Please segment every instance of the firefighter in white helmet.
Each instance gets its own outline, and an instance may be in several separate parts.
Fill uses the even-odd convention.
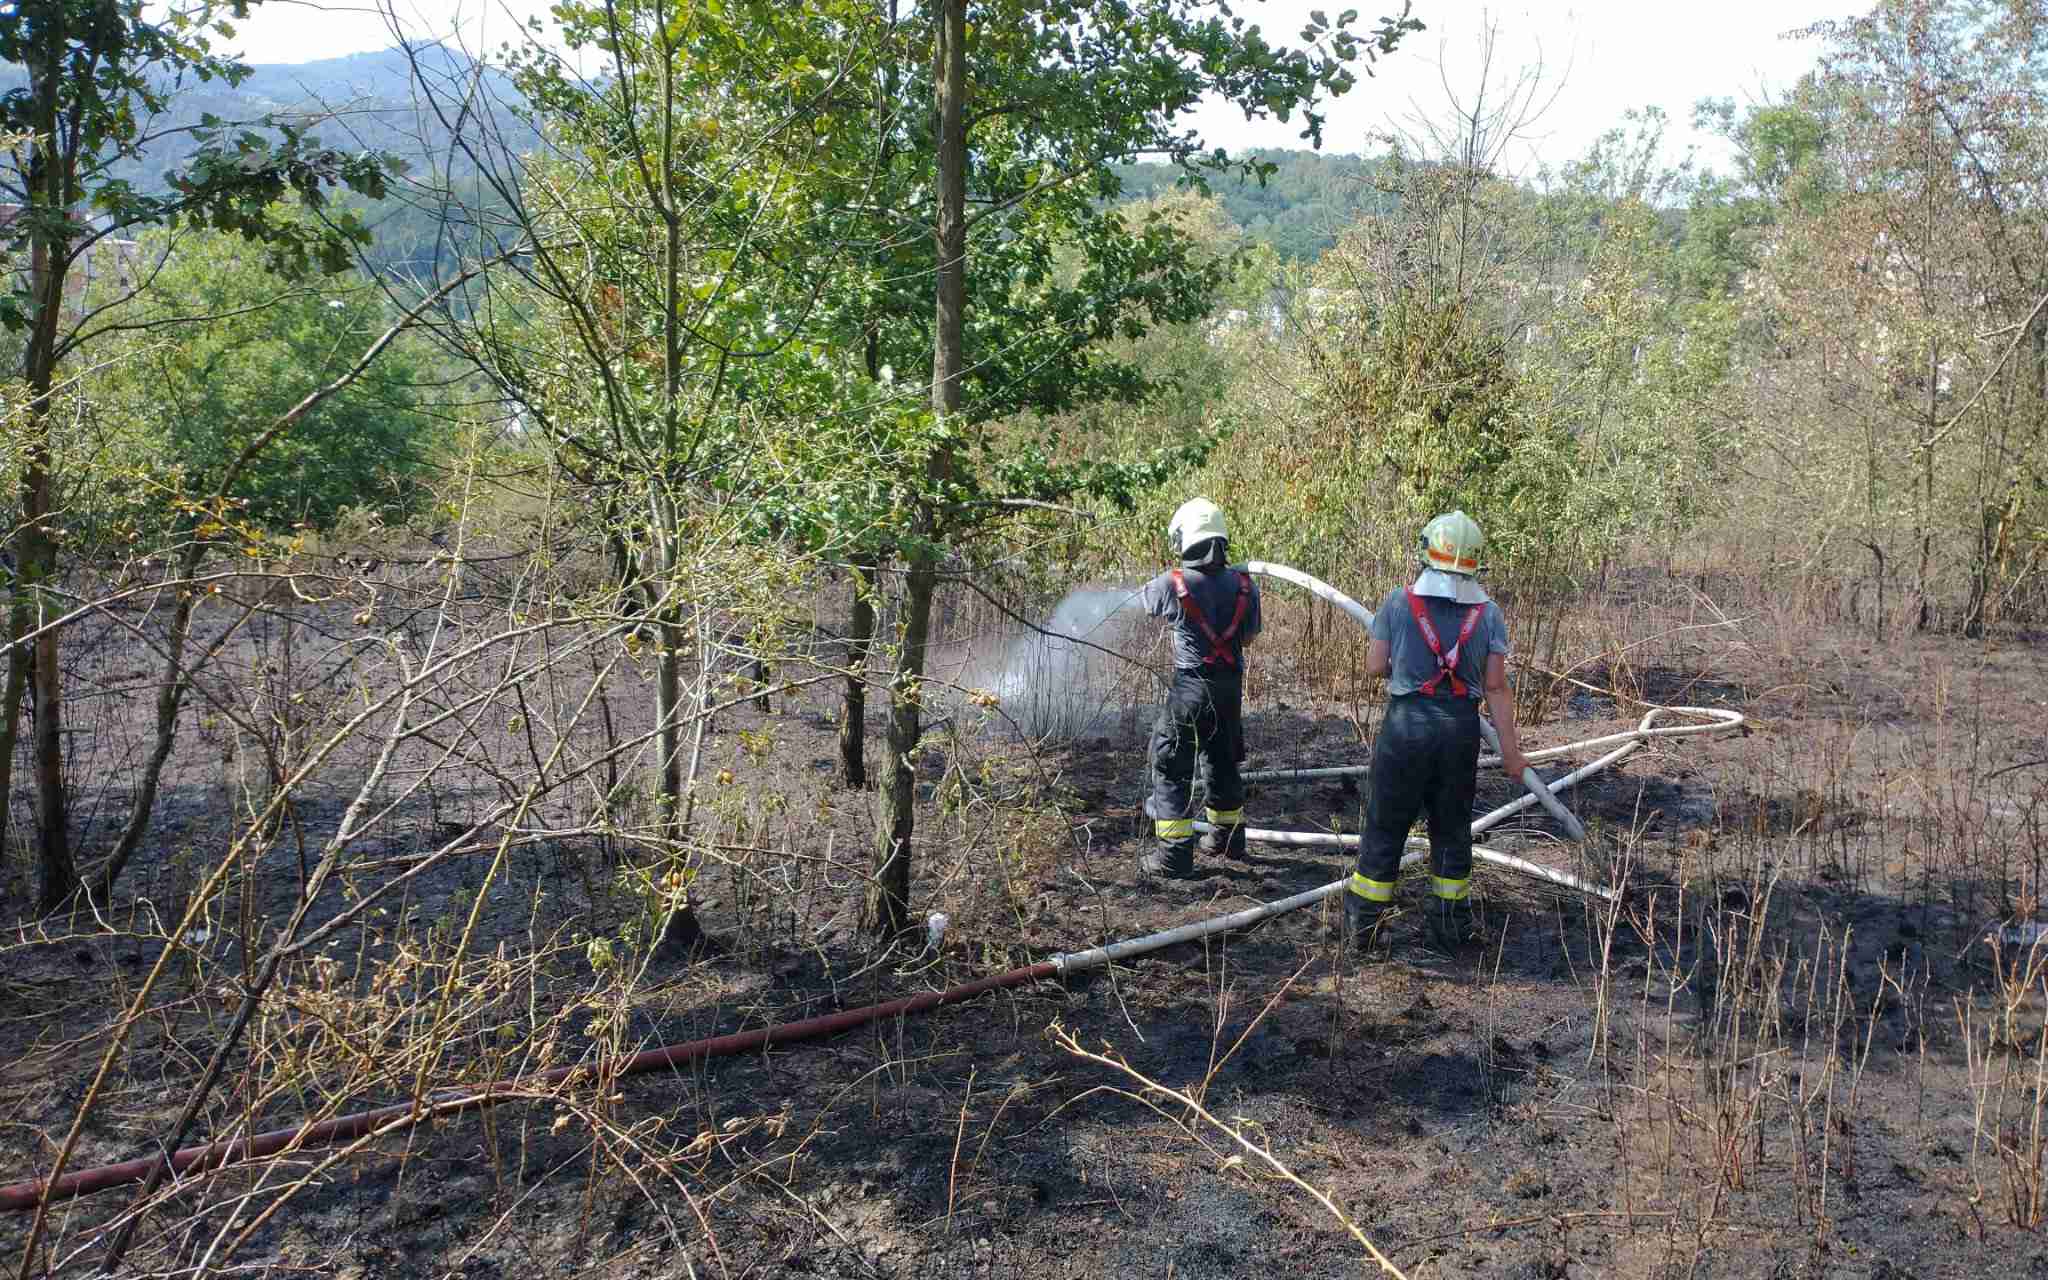
[[[1227,564],[1228,537],[1223,511],[1206,497],[1184,502],[1169,523],[1169,542],[1179,565],[1149,582],[1140,595],[1147,612],[1170,623],[1175,672],[1151,740],[1152,791],[1145,808],[1154,821],[1157,847],[1141,860],[1141,869],[1150,874],[1183,877],[1195,874],[1192,784],[1198,760],[1206,785],[1206,820],[1215,827],[1199,841],[1202,853],[1244,858],[1243,810],[1242,679],[1245,647],[1261,630],[1260,596],[1250,573]]]
[[[1361,947],[1372,945],[1385,907],[1391,901],[1408,832],[1419,815],[1427,817],[1433,889],[1427,924],[1435,943],[1454,950],[1471,937],[1469,882],[1472,859],[1470,827],[1481,738],[1478,704],[1484,698],[1501,741],[1504,772],[1518,779],[1528,763],[1522,751],[1505,666],[1510,651],[1504,614],[1476,580],[1484,538],[1478,524],[1461,510],[1439,515],[1425,526],[1420,541],[1421,571],[1413,584],[1391,591],[1373,617],[1366,674],[1389,679],[1389,704],[1375,743],[1358,863],[1345,897],[1347,930]]]

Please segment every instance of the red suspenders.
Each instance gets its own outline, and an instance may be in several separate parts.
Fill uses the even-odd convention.
[[[1433,625],[1423,602],[1411,588],[1405,592],[1410,611],[1426,643],[1439,664],[1439,672],[1419,688],[1419,692],[1433,696],[1442,682],[1448,678],[1453,695],[1466,697],[1467,687],[1456,674],[1456,666],[1464,643],[1469,640],[1485,607],[1481,604],[1470,606],[1458,635],[1448,655],[1443,650],[1438,632]]]
[[[1173,586],[1185,617],[1192,620],[1209,642],[1210,652],[1204,659],[1204,665],[1218,665],[1233,668],[1238,666],[1238,658],[1231,645],[1247,613],[1250,596],[1249,576],[1238,572],[1238,588],[1234,614],[1227,628],[1220,634],[1214,629],[1188,590],[1181,570],[1177,568],[1172,571]]]

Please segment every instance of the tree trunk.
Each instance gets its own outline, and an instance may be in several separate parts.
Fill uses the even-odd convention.
[[[24,354],[24,374],[30,395],[19,485],[22,518],[15,537],[17,607],[14,616],[21,633],[50,621],[47,588],[57,569],[57,546],[49,525],[54,509],[55,480],[49,438],[59,322],[65,301],[65,244],[61,233],[42,227],[31,231],[30,290],[34,311]],[[14,650],[10,664],[10,701],[16,700],[15,663],[27,656],[29,694],[33,708],[31,755],[38,797],[37,857],[39,869],[38,910],[53,911],[75,892],[77,879],[68,840],[68,805],[62,754],[62,690],[59,633],[55,628],[41,631],[26,656]],[[30,199],[46,215],[68,210],[59,162],[44,151],[31,160]]]
[[[839,733],[839,750],[842,785],[851,789],[864,789],[868,784],[865,756],[865,677],[876,621],[874,594],[877,566],[873,558],[857,558],[853,564],[853,597],[850,610],[846,659],[847,671]]]
[[[688,842],[694,816],[695,788],[700,770],[711,699],[712,663],[705,632],[705,619],[700,608],[695,621],[698,682],[691,751],[686,772],[681,775],[676,806],[670,811],[677,815],[673,828],[664,834],[671,840],[667,866],[673,871],[691,870]],[[656,953],[672,959],[687,958],[706,941],[706,936],[688,895],[662,919]],[[680,626],[673,629],[680,639]]]
[[[1919,557],[1917,578],[1918,604],[1916,630],[1926,631],[1932,620],[1932,548],[1936,495],[1935,447],[1939,431],[1939,385],[1941,376],[1938,343],[1930,343],[1928,377],[1928,399],[1924,441],[1922,447],[1922,488],[1920,508]]]
[[[905,581],[905,603],[896,670],[890,688],[890,719],[885,741],[875,873],[866,912],[869,930],[885,938],[894,938],[912,929],[909,904],[916,813],[915,750],[921,736],[921,690],[937,561],[926,551],[912,555]]]
[[[2034,403],[2032,416],[2036,422],[2048,421],[2048,314],[2037,314],[2032,326],[2030,364],[2033,374]]]
[[[866,912],[868,929],[888,939],[910,928],[909,893],[916,798],[913,755],[921,733],[921,692],[938,560],[935,544],[940,532],[935,491],[953,467],[950,452],[942,444],[927,462],[928,493],[913,529],[896,672],[890,688],[891,714],[886,744],[874,881]],[[933,386],[934,409],[941,420],[953,418],[960,410],[964,334],[967,146],[964,104],[966,93],[966,0],[938,0],[940,8],[935,55],[938,211]]]
[[[654,790],[658,811],[657,824],[664,838],[674,837],[681,829],[684,785],[682,678],[681,679],[683,632],[673,605],[666,605],[657,616],[656,688],[658,727],[658,757]]]
[[[68,799],[63,763],[61,728],[63,703],[58,629],[43,629],[33,644],[32,685],[34,709],[32,753],[37,789],[39,818],[37,848],[41,880],[38,909],[46,912],[57,909],[78,887],[68,836]],[[35,596],[35,620],[39,626],[48,621],[47,584],[55,573],[55,546],[43,523],[50,517],[52,480],[45,450],[39,447],[34,451],[42,455],[26,487],[32,496],[19,543],[23,579]]]

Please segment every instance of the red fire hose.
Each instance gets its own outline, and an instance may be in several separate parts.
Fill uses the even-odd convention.
[[[1048,979],[1060,979],[1176,945],[1240,929],[1313,904],[1345,889],[1348,877],[1282,899],[1140,937],[1075,952],[950,988],[799,1021],[645,1050],[618,1063],[612,1075],[629,1075],[829,1036],[869,1023],[969,1000],[988,992]],[[467,1089],[440,1091],[421,1100],[181,1150],[169,1157],[172,1173],[202,1171],[238,1160],[263,1158],[287,1151],[349,1142],[400,1120],[414,1125],[432,1116],[460,1113],[530,1096],[536,1089],[596,1075],[594,1066],[580,1064]],[[35,1180],[0,1187],[0,1211],[33,1210],[45,1197],[52,1202],[145,1180],[162,1157],[155,1155],[65,1174],[54,1182]],[[1613,892],[1545,868],[1474,847],[1510,869],[1597,897]],[[1280,832],[1248,831],[1251,839],[1285,842],[1303,837]],[[1403,863],[1425,856],[1411,853]]]
[[[1319,901],[1346,887],[1342,879],[1284,899],[1143,937],[1064,955],[955,987],[796,1022],[646,1050],[618,1063],[611,1075],[628,1075],[828,1036],[875,1021],[922,1012],[996,990],[1072,974],[1206,936],[1242,928]],[[202,1171],[231,1162],[355,1140],[392,1123],[475,1110],[530,1095],[533,1090],[597,1074],[591,1065],[577,1065],[473,1088],[441,1091],[420,1100],[177,1151],[168,1159],[171,1173]],[[1542,759],[1620,742],[1623,746],[1552,785],[1560,788],[1608,766],[1651,739],[1743,730],[1744,718],[1737,712],[1705,708],[1651,708],[1636,730],[1534,753]],[[46,1199],[53,1202],[147,1179],[164,1157],[153,1155],[121,1163],[67,1173],[53,1182],[33,1179],[0,1188],[0,1211],[32,1210]],[[1593,896],[1612,899],[1614,891],[1501,852],[1474,846],[1481,861]],[[1248,569],[1304,585],[1367,623],[1371,616],[1347,596],[1297,571],[1254,562]],[[1533,793],[1474,822],[1475,835],[1537,799],[1543,799],[1573,827],[1577,826],[1530,770]],[[1355,844],[1357,835],[1247,830],[1250,840],[1283,844]],[[1327,770],[1287,770],[1268,775],[1277,780],[1363,771],[1361,766]],[[1658,717],[1673,713],[1691,715],[1709,723],[1656,727]]]
[[[406,1103],[176,1151],[169,1160],[173,1173],[201,1171],[239,1160],[263,1158],[286,1151],[348,1142],[411,1114],[416,1119],[480,1109],[545,1086],[596,1073],[590,1065],[576,1065],[463,1090],[440,1092],[416,1104]],[[872,1022],[961,1002],[991,991],[1056,977],[1064,968],[1059,960],[1049,960],[957,986],[795,1022],[713,1037],[641,1051],[617,1066],[615,1075],[631,1075],[715,1057],[730,1056],[832,1035]],[[148,1156],[120,1163],[71,1172],[49,1184],[39,1179],[0,1187],[0,1210],[31,1211],[46,1197],[53,1202],[145,1180],[162,1156]]]

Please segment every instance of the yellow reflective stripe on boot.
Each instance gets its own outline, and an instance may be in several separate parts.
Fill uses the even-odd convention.
[[[1435,895],[1441,899],[1455,901],[1468,899],[1470,884],[1469,879],[1451,879],[1433,876]]]
[[[1190,839],[1194,836],[1194,822],[1190,817],[1179,819],[1163,819],[1155,820],[1155,836],[1162,841]]]
[[[1241,825],[1243,821],[1243,808],[1228,810],[1218,810],[1210,808],[1205,810],[1206,820],[1213,825],[1222,826],[1232,826]]]
[[[1357,895],[1367,901],[1377,903],[1391,902],[1396,885],[1392,882],[1384,882],[1367,878],[1363,874],[1354,872],[1349,883],[1349,892]]]

